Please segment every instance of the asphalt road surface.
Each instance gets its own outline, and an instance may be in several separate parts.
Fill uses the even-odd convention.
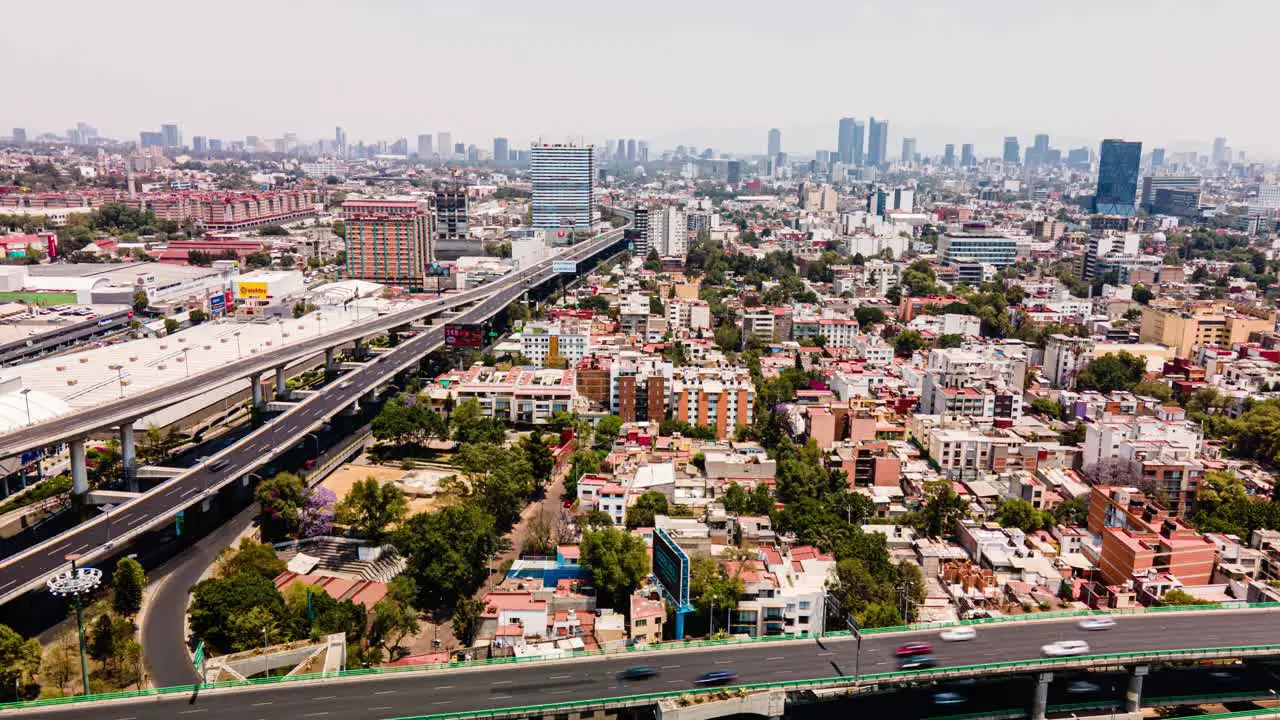
[[[437,327],[405,340],[360,369],[340,376],[338,380],[214,457],[228,463],[216,473],[208,470],[212,460],[107,513],[0,563],[0,602],[18,596],[18,591],[67,566],[67,554],[110,553],[121,536],[174,516],[176,511],[199,501],[203,496],[231,479],[258,469],[300,441],[304,435],[382,383],[398,367],[410,365],[444,344],[443,327]],[[501,279],[479,289],[492,294],[451,320],[458,323],[477,323],[499,312],[529,288],[553,277],[549,264],[540,264],[523,273]],[[577,245],[555,259],[581,259],[616,241],[618,235],[612,234]],[[392,328],[407,322],[402,320],[378,325]],[[317,342],[332,346],[334,339],[321,337]],[[368,335],[371,331],[365,327],[361,334]]]
[[[576,661],[535,663],[364,678],[211,692],[173,697],[19,711],[0,714],[83,719],[136,720],[250,720],[282,718],[321,718],[369,720],[611,697],[691,688],[699,674],[714,670],[735,670],[740,684],[852,675],[855,667],[855,641],[828,639],[823,644],[807,641],[599,657]],[[871,636],[862,642],[861,673],[887,672],[895,669],[894,648],[910,639],[930,641],[942,666],[1041,658],[1041,645],[1061,639],[1085,639],[1094,653],[1233,646],[1280,643],[1280,611],[1256,610],[1209,613],[1163,614],[1118,617],[1115,629],[1090,632],[1079,629],[1073,620],[981,626],[974,641],[942,644],[934,631]],[[659,668],[659,676],[641,682],[620,682],[615,678],[620,671],[640,664]]]

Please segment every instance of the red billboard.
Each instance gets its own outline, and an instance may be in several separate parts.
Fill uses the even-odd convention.
[[[483,348],[483,331],[480,326],[471,324],[459,325],[450,324],[445,326],[444,333],[444,342],[447,347],[458,348]]]

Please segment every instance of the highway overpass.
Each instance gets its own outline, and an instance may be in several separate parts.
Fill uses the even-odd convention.
[[[273,461],[333,416],[365,398],[399,374],[415,367],[425,355],[444,346],[443,327],[435,327],[408,339],[290,406],[263,426],[197,466],[83,524],[0,562],[0,604],[41,586],[47,576],[66,567],[68,554],[80,554],[83,563],[110,556],[136,536],[171,520],[177,512],[206,501],[213,493],[233,482],[249,483],[250,474]],[[194,375],[189,384],[159,389],[93,410],[0,436],[0,454],[82,437],[99,428],[122,423],[158,407],[177,402],[216,385],[259,373],[295,358],[309,356],[363,337],[403,327],[425,316],[470,304],[449,322],[474,323],[486,321],[530,289],[555,278],[550,259],[473,290],[400,313],[385,315],[356,328],[301,342],[244,363]],[[553,260],[585,260],[613,251],[622,241],[622,230],[617,228],[566,249]]]
[[[1078,629],[1075,618],[1046,621],[1019,621],[980,626],[977,640],[944,644],[936,640],[937,630],[867,635],[860,645],[848,638],[804,639],[594,656],[572,659],[405,672],[383,672],[221,689],[183,689],[176,692],[43,708],[29,706],[0,713],[80,719],[103,718],[138,720],[253,720],[257,718],[349,718],[369,720],[437,715],[531,716],[540,712],[526,710],[506,712],[502,709],[574,702],[577,710],[656,702],[634,696],[691,691],[699,674],[713,670],[735,670],[740,684],[766,684],[793,691],[849,691],[855,666],[860,665],[859,691],[944,679],[1033,672],[1046,687],[1054,672],[1095,667],[1127,667],[1140,692],[1143,669],[1151,663],[1210,658],[1280,657],[1280,609],[1162,613],[1118,617],[1115,629],[1095,633]],[[910,640],[931,640],[942,668],[913,674],[898,672],[893,648]],[[1061,639],[1086,639],[1093,656],[1046,661],[1041,655],[1040,646]],[[660,670],[659,676],[642,682],[619,682],[617,673],[635,665],[650,665]],[[568,707],[544,711],[546,716],[570,711]],[[1135,653],[1121,658],[1102,654]]]

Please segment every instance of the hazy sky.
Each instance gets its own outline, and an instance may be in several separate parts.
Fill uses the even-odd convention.
[[[835,146],[835,124],[841,114],[890,120],[890,155],[897,155],[903,135],[916,134],[921,152],[938,153],[945,142],[975,142],[981,154],[996,153],[1002,135],[1049,132],[1056,147],[1120,136],[1154,146],[1208,150],[1214,135],[1227,135],[1230,146],[1257,154],[1280,154],[1273,81],[1275,28],[1280,25],[1280,3],[1269,0],[788,0],[509,1],[268,0],[198,3],[149,0],[64,0],[58,3],[5,3],[0,39],[12,66],[1,81],[0,135],[13,126],[60,131],[83,119],[110,136],[136,139],[138,130],[177,121],[185,136],[332,137],[334,125],[347,127],[349,137],[371,140],[450,130],[456,140],[488,147],[496,134],[521,147],[537,136],[648,137],[657,148],[687,143],[740,152],[764,152],[766,128],[782,128],[784,149],[797,154]]]

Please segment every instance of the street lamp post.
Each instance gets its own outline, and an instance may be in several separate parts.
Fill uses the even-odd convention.
[[[83,692],[86,696],[90,692],[87,666],[86,645],[83,623],[82,596],[91,592],[101,583],[103,574],[99,568],[77,568],[76,563],[80,556],[76,554],[65,556],[71,563],[71,569],[47,580],[46,584],[49,591],[56,596],[71,596],[75,604],[82,674]]]
[[[190,373],[189,354],[190,348],[183,348],[184,360],[184,364],[186,376],[189,377]]]
[[[19,392],[23,395],[26,409],[27,421],[27,425],[32,425],[32,419],[29,398],[30,388],[24,388]]]
[[[237,348],[237,354],[238,358],[242,357],[241,350],[240,338],[241,332],[237,331],[233,333],[235,339]]]

